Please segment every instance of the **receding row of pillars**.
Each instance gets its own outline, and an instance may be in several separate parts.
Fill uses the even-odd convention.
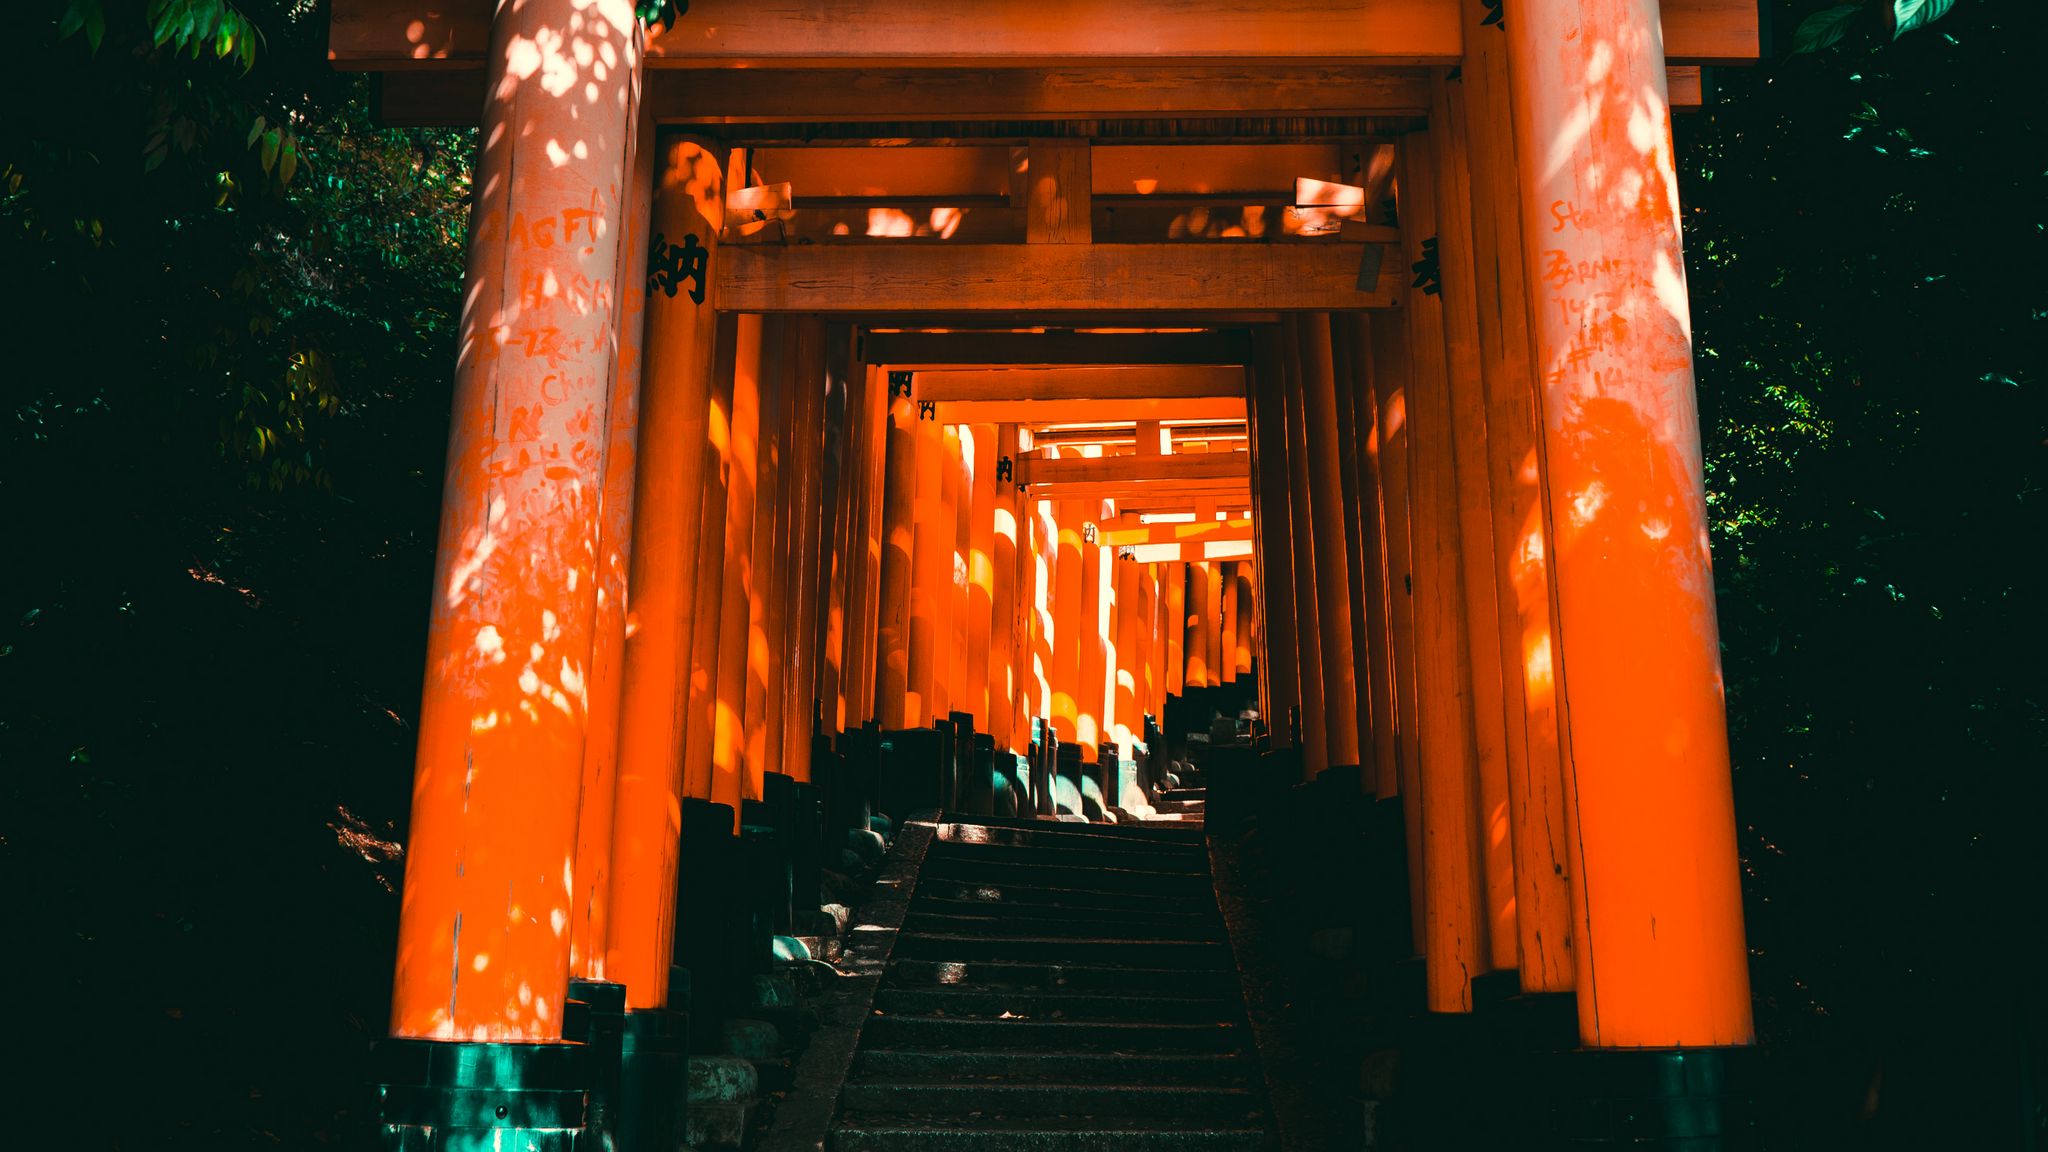
[[[1017,429],[924,427],[859,360],[850,335],[815,318],[717,316],[710,287],[729,175],[718,151],[681,138],[656,141],[638,106],[638,28],[584,21],[562,2],[510,6],[494,18],[489,60],[506,61],[581,39],[607,67],[496,68],[483,120],[401,921],[392,1031],[410,1038],[549,1041],[561,1037],[562,990],[571,974],[625,982],[632,1007],[662,1004],[671,949],[680,799],[754,796],[771,765],[802,777],[812,726],[871,716],[906,724],[966,705],[1012,744],[1030,714],[1091,750],[1173,692],[1257,667],[1269,716],[1299,711],[1305,769],[1359,763],[1376,796],[1401,798],[1432,1009],[1469,1009],[1471,975],[1513,963],[1525,988],[1575,991],[1585,1041],[1602,1046],[1741,1044],[1751,1033],[1732,805],[1664,75],[1655,0],[1563,0],[1519,9],[1504,31],[1471,23],[1463,69],[1435,74],[1429,130],[1404,139],[1398,204],[1404,257],[1425,286],[1391,314],[1294,317],[1263,335],[1250,404],[1258,511],[1255,572],[1141,573],[1084,540],[1093,508],[1024,502],[979,478]],[[1222,620],[1233,600],[1267,658],[1239,661],[1245,643]],[[1219,620],[1190,634],[1175,619]]]

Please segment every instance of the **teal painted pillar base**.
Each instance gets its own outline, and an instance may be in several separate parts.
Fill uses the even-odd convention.
[[[592,1075],[591,1053],[587,1045],[575,1043],[509,1043],[390,1039],[378,1043],[373,1050],[373,1073],[377,1082],[376,1147],[382,1152],[478,1152],[514,1148],[529,1152],[588,1152],[592,1145],[582,1142]]]
[[[1708,1047],[1676,1049],[1581,1049],[1559,1055],[1552,1065],[1553,1132],[1571,1146],[1599,1145],[1674,1152],[1749,1152],[1765,1146],[1757,1097],[1757,1048]]]
[[[618,1106],[615,1128],[616,1148],[621,1152],[675,1152],[682,1138],[687,1075],[686,1054],[689,1019],[687,1012],[664,1008],[628,1011],[623,1019]],[[676,987],[671,983],[671,1001],[676,1001]]]

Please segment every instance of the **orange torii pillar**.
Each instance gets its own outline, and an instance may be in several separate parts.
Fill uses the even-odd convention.
[[[1050,625],[1052,664],[1050,679],[1052,694],[1051,724],[1056,735],[1061,742],[1077,742],[1081,695],[1083,638],[1086,632],[1082,618],[1084,574],[1083,549],[1083,525],[1087,519],[1087,504],[1077,500],[1058,501],[1051,520],[1056,534],[1051,566],[1052,581],[1045,611],[1045,622]],[[1046,458],[1056,458],[1057,448],[1047,448]]]
[[[944,713],[973,711],[968,674],[968,635],[967,612],[972,530],[973,486],[971,433],[963,425],[952,425],[947,428],[948,466],[945,506],[955,528],[949,566],[950,592],[947,602],[947,629],[941,633],[946,655],[934,693],[945,698]]]
[[[619,720],[627,634],[626,605],[632,552],[643,337],[649,201],[653,185],[653,121],[639,114],[637,92],[632,94],[634,135],[629,142],[628,177],[620,203],[622,236],[618,248],[616,349],[607,408],[608,429],[600,504],[595,625],[586,691],[589,707],[584,752],[570,929],[572,975],[589,981],[606,981],[607,923],[611,901],[614,818],[618,796]],[[660,998],[630,1007],[660,1006]]]
[[[1264,338],[1278,344],[1270,352],[1274,374],[1273,408],[1282,415],[1283,429],[1278,448],[1284,467],[1290,531],[1284,546],[1292,560],[1296,641],[1300,658],[1297,673],[1301,721],[1300,769],[1304,779],[1311,779],[1329,765],[1327,716],[1320,611],[1321,594],[1314,564],[1314,519],[1310,488],[1297,321],[1290,316],[1278,331]]]
[[[639,34],[627,4],[599,10],[555,0],[502,8],[491,26],[487,82],[439,538],[390,1023],[392,1070],[492,1068],[482,1089],[524,1084],[558,1049],[570,969],[569,932],[596,606],[603,466],[609,431],[622,195],[635,120],[631,92],[639,72]],[[498,1044],[487,1057],[433,1058],[411,1040]],[[606,53],[615,66],[587,76],[566,47],[575,40]],[[420,1138],[418,1121],[386,1114],[383,1139],[390,1144]],[[500,1134],[548,1148],[567,1147],[562,1132],[513,1129]],[[546,45],[541,69],[507,67],[516,45]],[[585,80],[565,95],[550,89],[563,69]],[[426,1071],[427,1091],[458,1088]]]
[[[1260,662],[1265,693],[1262,700],[1271,749],[1294,747],[1291,719],[1300,703],[1298,673],[1300,662],[1295,633],[1293,556],[1289,550],[1292,525],[1288,501],[1289,485],[1286,469],[1284,400],[1275,379],[1280,367],[1270,339],[1261,339],[1261,357],[1253,373],[1253,386],[1247,390],[1248,432],[1252,456],[1255,510],[1254,526],[1264,620],[1260,635],[1262,643]]]
[[[888,484],[888,442],[893,433],[892,402],[885,373],[872,365],[862,369],[865,382],[864,401],[867,443],[862,470],[856,487],[861,527],[855,538],[854,568],[850,575],[855,590],[850,635],[855,645],[847,663],[852,678],[845,727],[850,729],[875,716],[876,673],[882,556],[886,547],[885,507]]]
[[[1083,502],[1088,514],[1082,531],[1078,612],[1080,667],[1076,690],[1076,738],[1084,763],[1097,762],[1100,742],[1107,738],[1103,726],[1108,708],[1108,627],[1111,592],[1108,582],[1112,575],[1099,521],[1105,517],[1101,500]]]
[[[1335,322],[1346,338],[1343,342],[1351,359],[1359,496],[1355,524],[1360,535],[1361,571],[1364,582],[1361,594],[1365,626],[1367,684],[1372,721],[1369,725],[1376,795],[1383,801],[1397,797],[1400,791],[1400,717],[1396,706],[1390,613],[1390,568],[1381,472],[1382,438],[1370,323],[1366,317],[1355,313],[1337,316]],[[1391,317],[1381,323],[1391,326],[1400,322]]]
[[[1016,735],[1018,743],[1028,750],[1033,728],[1032,717],[1043,717],[1048,725],[1053,725],[1056,712],[1055,680],[1057,628],[1050,609],[1056,584],[1060,542],[1053,502],[1040,500],[1030,502],[1031,513],[1028,523],[1029,571],[1028,628],[1023,657],[1029,671],[1027,701]]]
[[[1297,544],[1312,551],[1322,670],[1322,703],[1327,731],[1325,753],[1329,767],[1360,765],[1360,736],[1346,522],[1348,518],[1339,466],[1338,432],[1330,321],[1327,313],[1308,313],[1295,322],[1300,358],[1299,390],[1312,537]]]
[[[969,529],[966,563],[965,630],[965,662],[961,675],[966,697],[960,707],[974,715],[977,730],[993,733],[996,727],[994,697],[1000,691],[991,680],[990,654],[995,630],[997,567],[996,556],[997,506],[1004,487],[995,480],[998,431],[993,423],[966,427],[966,443],[971,449],[966,472],[969,485],[961,498]]]
[[[1238,592],[1235,565],[1228,562],[1221,562],[1215,565],[1220,586],[1221,627],[1219,633],[1219,651],[1215,666],[1218,682],[1222,684],[1234,683],[1237,675],[1235,653],[1238,645],[1239,619]]]
[[[725,546],[716,659],[716,695],[712,732],[712,775],[710,800],[731,807],[737,830],[746,766],[746,707],[753,594],[758,465],[766,326],[761,316],[743,314],[736,325],[725,525]]]
[[[1665,71],[1657,0],[1555,0],[1519,8],[1507,27],[1526,261],[1542,285],[1530,284],[1543,434],[1570,742],[1567,818],[1575,906],[1574,941],[1581,1040],[1596,1047],[1747,1044],[1753,1035],[1728,750]]]
[[[946,719],[954,708],[960,685],[956,679],[962,662],[965,558],[962,552],[967,534],[961,513],[965,483],[963,446],[959,426],[949,425],[943,429],[943,453],[941,467],[941,499],[935,535],[943,536],[942,582],[936,586],[936,614],[931,711],[931,721]]]
[[[910,393],[910,373],[887,373],[888,414],[881,516],[880,555],[875,567],[877,575],[876,642],[872,715],[884,731],[917,726],[917,704],[911,696],[909,651],[912,632],[912,590],[916,565],[917,494],[920,456],[925,440]]]
[[[1409,387],[1406,316],[1394,316],[1370,326],[1374,402],[1379,413],[1378,472],[1381,484],[1382,544],[1387,569],[1391,668],[1389,677],[1399,729],[1398,772],[1381,774],[1379,795],[1383,799],[1397,795],[1401,801],[1408,868],[1412,940],[1416,954],[1425,952],[1425,922],[1420,734],[1417,694],[1414,543],[1411,537]]]
[[[790,427],[789,481],[785,486],[789,569],[783,584],[786,603],[781,718],[781,754],[773,768],[801,782],[809,782],[811,736],[817,720],[823,650],[820,609],[828,599],[819,564],[828,528],[825,471],[830,395],[826,368],[826,327],[822,316],[801,316],[793,319],[792,345],[794,394]]]
[[[1157,716],[1157,692],[1156,635],[1159,565],[1134,563],[1137,592],[1137,617],[1134,628],[1136,650],[1133,654],[1135,712],[1132,717],[1134,739],[1143,744],[1146,734],[1145,715]]]
[[[945,428],[921,410],[915,426],[915,503],[911,521],[915,534],[909,593],[909,686],[903,718],[904,727],[930,727],[934,718],[935,673],[944,651],[941,646],[942,603],[950,603],[952,542],[956,529],[951,517],[946,515],[943,499],[947,466]]]
[[[1184,686],[1188,689],[1206,688],[1211,685],[1208,663],[1210,652],[1206,631],[1207,621],[1214,615],[1209,598],[1210,584],[1207,562],[1196,561],[1188,564],[1189,580],[1185,613],[1182,625],[1186,636]]]
[[[1479,796],[1463,590],[1452,411],[1446,375],[1443,298],[1417,290],[1406,301],[1407,336],[1416,676],[1420,746],[1427,1004],[1433,1012],[1466,1012],[1473,1007],[1471,979],[1489,970],[1479,825]],[[1404,137],[1399,210],[1411,263],[1422,260],[1421,239],[1435,233],[1435,143],[1443,127]]]
[[[1526,993],[1570,991],[1574,982],[1559,713],[1547,530],[1534,408],[1534,376],[1505,38],[1476,36],[1480,14],[1470,13],[1466,22],[1468,50],[1463,70],[1472,187],[1473,255],[1479,282],[1491,287],[1478,295],[1478,319],[1493,507],[1492,528],[1507,734],[1508,798],[1511,819],[1520,988]]]
[[[1226,659],[1233,676],[1250,676],[1253,670],[1252,651],[1259,618],[1256,603],[1254,565],[1249,561],[1240,561],[1232,565],[1235,592],[1234,605],[1236,623],[1233,648]]]
[[[648,301],[645,336],[647,387],[641,413],[645,436],[639,457],[630,610],[631,627],[624,648],[623,710],[618,737],[618,787],[612,826],[611,920],[607,937],[609,979],[625,983],[628,1008],[655,1008],[665,1004],[673,948],[675,895],[683,779],[684,720],[694,625],[708,437],[718,320],[708,294],[666,272],[671,263],[670,238],[704,237],[707,279],[718,255],[716,226],[723,214],[723,156],[693,139],[663,139],[653,200],[653,228],[665,245],[656,258],[656,285]]]
[[[1185,690],[1185,638],[1188,618],[1186,602],[1189,566],[1185,562],[1175,561],[1164,566],[1164,608],[1163,613],[1166,681],[1165,690],[1168,695],[1182,695]],[[1164,705],[1160,722],[1164,723]]]
[[[1208,588],[1202,597],[1208,608],[1202,620],[1202,658],[1208,667],[1208,688],[1223,685],[1223,562],[1202,562],[1202,578],[1208,581]]]
[[[683,742],[683,795],[708,801],[713,798],[720,641],[725,602],[724,583],[730,537],[727,517],[730,495],[727,481],[733,469],[733,415],[738,317],[726,313],[719,318],[706,426],[708,456],[700,498],[700,549],[691,561],[697,568],[692,614],[695,620],[690,651]]]
[[[987,706],[986,725],[998,755],[1012,748],[1012,735],[1016,728],[1016,703],[1022,685],[1016,675],[1018,605],[1020,586],[1020,494],[1010,478],[1018,455],[1018,430],[1014,424],[978,426],[977,447],[984,427],[992,445],[977,467],[986,466],[990,508],[987,518],[988,632],[985,668]]]
[[[1149,684],[1146,707],[1163,730],[1168,678],[1167,671],[1168,650],[1167,635],[1167,582],[1172,565],[1148,564],[1149,628],[1148,648]]]
[[[853,540],[859,529],[860,496],[854,481],[865,461],[865,371],[849,361],[853,350],[851,329],[836,324],[827,331],[825,354],[828,405],[825,479],[822,491],[825,539],[821,542],[819,573],[825,592],[818,606],[818,715],[824,733],[836,734],[845,731],[849,688],[847,657],[852,650],[851,619],[857,593],[853,578]]]
[[[1111,562],[1113,566],[1115,659],[1114,663],[1110,737],[1120,745],[1124,758],[1130,758],[1144,733],[1141,702],[1141,643],[1139,637],[1143,611],[1140,577],[1143,567],[1134,558],[1115,556]],[[1105,796],[1105,803],[1121,804],[1121,796]]]
[[[1472,693],[1473,743],[1478,784],[1477,809],[1490,965],[1496,969],[1511,969],[1518,960],[1513,854],[1509,824],[1506,737],[1497,597],[1492,552],[1492,495],[1489,475],[1485,402],[1478,328],[1478,286],[1473,258],[1463,88],[1435,72],[1431,80],[1436,151],[1436,182],[1442,312],[1454,453],[1465,627],[1467,685]]]
[[[744,701],[745,753],[741,799],[762,799],[765,773],[780,770],[782,693],[786,608],[784,580],[789,561],[786,536],[788,457],[794,372],[791,316],[771,315],[764,318],[760,402],[760,428],[756,459],[756,489],[749,613],[747,679]]]
[[[1380,730],[1388,722],[1387,710],[1373,706],[1372,598],[1368,590],[1372,575],[1366,556],[1364,526],[1369,523],[1361,462],[1363,436],[1360,415],[1358,371],[1370,371],[1357,345],[1362,333],[1359,313],[1333,313],[1330,320],[1337,455],[1351,626],[1353,681],[1361,771],[1361,792],[1377,796],[1379,765],[1392,762],[1378,758]]]

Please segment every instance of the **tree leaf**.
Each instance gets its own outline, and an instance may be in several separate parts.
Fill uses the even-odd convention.
[[[280,129],[270,128],[262,134],[259,157],[262,169],[266,173],[271,172],[277,162],[281,140]]]
[[[1953,6],[1955,0],[1893,0],[1891,10],[1894,40],[1909,31],[1928,25],[1944,16]]]
[[[296,137],[284,139],[279,156],[278,172],[281,185],[289,185],[297,168]]]
[[[254,121],[244,146],[253,147],[267,126],[267,117],[258,114]]]
[[[1851,21],[1863,11],[1859,4],[1842,4],[1813,14],[1800,23],[1792,38],[1792,54],[1816,53],[1840,41],[1847,34]]]

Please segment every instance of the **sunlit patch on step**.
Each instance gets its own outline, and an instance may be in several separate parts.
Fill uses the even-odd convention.
[[[941,984],[959,984],[967,981],[968,969],[966,964],[957,962],[939,962],[935,968],[935,982]]]

